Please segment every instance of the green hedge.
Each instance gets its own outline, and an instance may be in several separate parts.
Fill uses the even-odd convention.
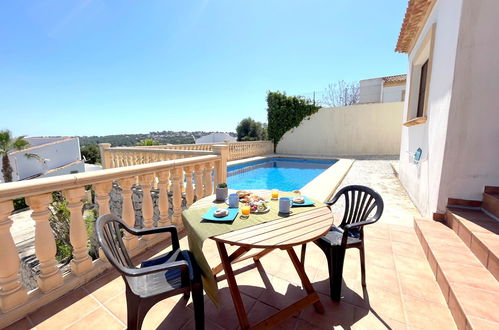
[[[274,141],[274,146],[275,148],[283,135],[292,128],[299,126],[302,120],[311,115],[317,112],[320,108],[307,99],[300,97],[292,96],[288,96],[284,93],[276,92],[268,92],[267,97],[268,133],[268,138]]]

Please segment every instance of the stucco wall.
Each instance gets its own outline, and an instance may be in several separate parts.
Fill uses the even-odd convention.
[[[451,100],[446,142],[441,181],[441,189],[438,202],[438,210],[443,212],[448,197],[477,200],[481,200],[484,185],[499,186],[499,108],[497,100],[497,96],[499,89],[499,52],[497,16],[499,12],[499,0],[464,0],[463,5],[455,68],[455,74]]]
[[[362,104],[344,107],[330,108],[322,108],[308,119],[304,119],[299,126],[285,133],[277,147],[277,153],[325,156],[334,156],[343,155],[347,156],[366,155],[398,155],[400,146],[401,122],[403,107],[403,102],[381,103]]]
[[[441,175],[447,131],[447,124],[451,99],[454,76],[454,71],[462,0],[439,0],[435,5],[409,57],[409,64],[407,82],[407,94],[405,100],[403,120],[407,118],[409,96],[408,94],[411,89],[411,64],[419,48],[432,25],[436,22],[435,41],[433,52],[433,60],[428,97],[427,123],[402,128],[402,132],[400,156],[400,169],[399,178],[422,215],[429,216],[438,209],[437,205],[441,182]],[[417,165],[413,161],[413,156],[418,147],[422,149],[421,161]]]

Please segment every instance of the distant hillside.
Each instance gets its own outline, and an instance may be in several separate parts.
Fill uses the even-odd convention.
[[[159,131],[157,132],[152,132],[145,134],[125,134],[101,136],[83,136],[79,137],[81,147],[92,145],[96,145],[100,143],[111,143],[112,146],[135,146],[140,141],[146,139],[152,139],[162,145],[167,144],[193,144],[195,139],[214,132],[196,131],[193,132],[183,131],[174,132],[176,131]],[[236,137],[236,133],[228,132],[232,136]]]

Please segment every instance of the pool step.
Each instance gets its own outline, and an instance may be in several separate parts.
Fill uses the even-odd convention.
[[[499,307],[499,284],[492,274],[485,268],[475,255],[457,234],[443,223],[425,219],[415,219],[414,223],[415,229],[429,263],[459,329],[499,329],[499,315],[497,311]]]

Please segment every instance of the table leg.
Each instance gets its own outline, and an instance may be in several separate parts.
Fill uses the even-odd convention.
[[[245,247],[240,247],[235,251],[228,257],[229,263],[233,263],[235,261],[240,257],[249,251],[249,249]],[[219,273],[223,270],[223,264],[221,263],[212,269],[213,276]]]
[[[230,260],[224,244],[221,242],[217,242],[217,247],[220,255],[223,268],[227,278],[228,284],[232,298],[236,311],[240,325],[242,329],[249,329],[249,323],[243,303],[239,289],[236,282],[233,270],[231,266]]]
[[[309,295],[314,295],[318,298],[314,304],[315,310],[322,315],[325,311],[323,306],[307,275],[306,276],[305,270],[303,264],[299,260],[297,256],[292,247],[287,249],[288,254],[300,278],[304,288]]]

